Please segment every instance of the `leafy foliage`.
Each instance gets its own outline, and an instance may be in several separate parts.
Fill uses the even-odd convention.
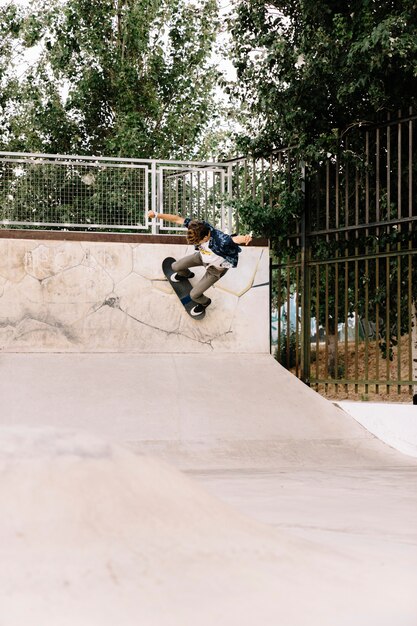
[[[353,0],[348,2],[323,0],[272,0],[239,0],[237,7],[237,18],[231,26],[234,39],[233,55],[238,77],[234,90],[235,97],[246,102],[248,117],[247,132],[242,141],[260,153],[278,146],[292,146],[307,160],[322,159],[328,152],[337,154],[341,147],[341,140],[346,129],[352,125],[365,122],[384,109],[396,110],[405,104],[412,105],[417,100],[417,4],[412,0],[396,3],[391,0]]]
[[[7,117],[8,132],[3,139],[3,146],[10,149],[37,150],[62,153],[101,154],[129,157],[163,158],[191,156],[198,148],[199,139],[214,109],[213,91],[219,75],[210,59],[218,28],[216,0],[205,0],[202,7],[185,0],[60,0],[36,0],[30,14],[15,27],[11,16],[5,27],[8,37],[15,38],[24,48],[38,50],[38,56],[20,85],[19,93],[12,98],[12,114],[3,107],[3,123]]]

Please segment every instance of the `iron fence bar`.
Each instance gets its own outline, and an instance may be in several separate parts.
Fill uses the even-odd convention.
[[[349,297],[348,289],[349,265],[348,260],[345,260],[345,321],[344,319],[345,327],[345,343],[344,347],[345,357],[345,372],[349,371],[348,370],[349,360],[348,339],[348,335],[349,329],[348,324],[349,308],[348,304],[349,300],[348,295]],[[346,385],[345,388],[346,393],[348,392],[348,388]]]
[[[311,238],[323,235],[338,234],[342,232],[357,231],[383,227],[395,226],[403,224],[408,224],[417,221],[417,216],[412,216],[404,218],[388,220],[386,221],[379,221],[354,225],[326,230],[327,229],[311,231],[308,236]],[[294,239],[300,236],[296,233],[289,235],[289,239]]]
[[[339,238],[338,233],[339,233],[340,219],[339,210],[340,212],[339,201],[339,167],[338,162],[336,162],[335,181],[335,220],[336,218],[335,227],[336,232],[337,231],[336,239],[338,242]]]
[[[299,358],[299,318],[298,311],[299,291],[300,283],[299,285],[300,277],[300,268],[296,268],[295,279],[295,373],[298,378],[299,376],[300,365]]]
[[[369,224],[370,218],[369,209],[370,211],[369,200],[369,132],[366,132],[365,139],[365,218],[366,224]],[[366,234],[368,234],[368,230],[366,228]]]
[[[413,181],[413,123],[410,119],[409,123],[408,150],[408,157],[409,155],[408,164],[408,210],[409,217],[412,217],[413,205],[413,195],[412,191]],[[412,112],[412,108],[410,107],[409,111]]]
[[[375,259],[375,278],[376,292],[379,296],[379,265],[380,259],[379,257]],[[376,321],[376,329],[375,333],[378,341],[379,335],[379,322],[380,324],[379,315],[379,299],[377,299],[376,304],[376,315],[375,313]],[[376,365],[375,363],[376,371],[376,378],[379,379],[379,364],[380,352],[377,348],[376,355]],[[379,391],[379,385],[376,385],[375,391],[378,395]]]
[[[363,121],[353,125],[347,129],[346,129],[345,133],[355,128],[365,128],[369,130],[374,130],[386,128],[390,126],[395,126],[400,122],[405,123],[411,121],[417,120],[417,114],[410,114],[404,117],[391,119],[389,115],[386,121],[379,122]]]
[[[397,132],[397,210],[398,218],[401,219],[402,215],[402,152],[402,127],[401,122],[399,122]]]
[[[286,326],[286,338],[287,356],[287,367],[290,368],[290,270],[291,269],[287,268],[287,283],[286,287],[287,291],[287,297]]]
[[[390,220],[391,206],[391,128],[389,123],[387,129],[387,145],[386,168],[387,201],[387,219]],[[390,325],[390,256],[386,256],[386,334],[386,344],[387,358],[389,355],[391,350],[389,333]],[[386,360],[386,375],[388,382],[390,379],[389,357]],[[386,391],[388,395],[390,392],[390,385],[386,385]],[[386,249],[386,253],[390,252],[390,247],[387,243]],[[387,120],[390,121],[390,112],[387,115]]]
[[[326,335],[325,348],[325,377],[327,378],[329,373],[328,369],[329,353],[329,290],[328,286],[329,280],[329,275],[328,271],[329,267],[328,263],[325,267],[325,331]],[[327,393],[328,388],[326,384],[325,389]]]
[[[349,214],[349,185],[350,177],[349,164],[346,164],[345,175],[345,227],[342,229],[344,230],[348,229],[350,225]],[[346,149],[348,151],[349,145],[347,137],[345,141]],[[342,230],[341,228],[337,230]]]
[[[400,380],[401,378],[401,257],[397,257],[397,375]],[[400,220],[402,216],[402,125],[399,121],[397,128],[397,215]],[[397,247],[397,251],[401,251],[401,243],[398,242]],[[402,233],[402,225],[399,223],[399,232]],[[399,117],[401,117],[401,113],[399,110]],[[398,388],[398,393],[400,393],[400,388]]]
[[[397,375],[398,379],[401,379],[401,257],[397,257]]]
[[[304,207],[301,218],[301,256],[300,263],[296,270],[298,272],[300,267],[301,273],[301,379],[307,384],[309,384],[310,374],[310,365],[311,359],[310,352],[311,314],[310,310],[311,294],[310,246],[307,235],[310,225],[310,217],[309,190],[306,178],[306,168],[305,163],[301,163],[301,179]]]
[[[382,379],[351,379],[341,378],[337,380],[339,384],[352,385],[358,386],[360,385],[365,386],[366,384],[371,385],[382,384],[388,387],[393,387],[398,386],[405,387],[416,384],[417,380],[400,380],[392,379],[388,380]],[[318,384],[335,384],[335,379],[327,378],[311,378],[311,383]]]
[[[358,261],[355,261],[355,285],[354,308],[355,330],[355,359],[354,363],[355,371],[355,378],[358,379],[358,357],[359,335],[359,321],[358,308],[359,272]],[[357,392],[357,385],[355,385],[355,392]]]
[[[273,269],[277,269],[280,268],[285,269],[288,267],[293,268],[300,267],[300,263],[299,261],[295,261],[295,262],[286,263],[286,262],[281,263],[277,263],[273,264]]]
[[[334,322],[335,344],[335,371],[337,376],[339,370],[338,347],[339,343],[338,330],[338,314],[339,302],[338,298],[339,292],[338,293],[339,279],[339,275],[338,271],[339,265],[336,263],[334,267],[335,273],[335,298],[334,313],[335,317]],[[338,391],[338,386],[336,383],[335,388],[336,394]]]
[[[320,293],[320,267],[316,264],[316,379],[319,375],[319,361],[320,339],[320,315],[319,313],[320,309],[319,305]]]
[[[270,302],[269,311],[269,352],[272,353],[273,340],[272,333],[272,314],[273,292],[273,282],[272,259],[270,256],[269,261],[269,265],[268,269],[269,273],[269,287],[268,285],[269,293],[269,304]],[[279,343],[277,347],[279,348]]]
[[[368,362],[369,354],[369,283],[368,285],[369,277],[369,261],[367,258],[365,261],[365,377],[368,378],[369,370],[369,360]],[[368,386],[366,384],[365,389],[365,393],[367,394],[369,390]]]
[[[408,355],[409,353],[408,362],[409,366],[408,371],[409,380],[413,378],[413,347],[412,336],[413,326],[412,322],[413,316],[413,310],[412,287],[412,259],[411,254],[408,259]],[[414,393],[413,392],[413,388],[411,385],[409,389],[410,394]]]
[[[367,259],[371,259],[391,257],[402,256],[400,257],[406,256],[417,253],[417,248],[412,248],[410,249],[406,249],[399,252],[396,250],[386,252],[374,253],[371,254],[353,255],[347,258],[352,261],[363,261]],[[330,263],[340,263],[344,261],[344,258],[337,257],[333,257],[325,260],[321,260],[315,259],[310,262],[317,263],[323,265]]]
[[[320,170],[316,172],[315,176],[316,196],[315,217],[317,229],[320,225],[320,174],[321,174]]]
[[[381,162],[381,145],[380,128],[376,128],[376,200],[375,198],[376,205],[376,223],[380,222],[380,208]],[[379,295],[380,281],[380,252],[379,245],[378,243],[376,248],[375,269],[375,287],[377,295]],[[378,340],[380,332],[380,327],[379,329],[380,322],[379,297],[376,301],[376,311],[375,315],[376,319],[376,339]],[[376,379],[379,379],[380,355],[380,350],[376,349],[376,358],[375,367]],[[375,393],[379,395],[379,385],[375,384]],[[379,237],[380,231],[378,225],[376,228],[376,236]]]
[[[387,128],[387,146],[386,169],[387,191],[387,217],[388,221],[390,220],[391,204],[391,130],[389,126]],[[390,118],[390,113],[387,113],[388,121]]]
[[[328,160],[326,163],[326,197],[325,201],[326,219],[326,230],[330,230],[330,165]],[[328,243],[329,239],[328,236],[326,236],[326,240]]]
[[[376,195],[375,199],[376,209],[376,222],[378,223],[380,220],[380,130],[381,129],[377,128],[376,133]]]
[[[355,226],[359,225],[359,171],[357,165],[355,168]],[[355,234],[356,239],[358,236],[358,232],[356,229]]]
[[[411,253],[412,247],[411,235],[412,231],[412,222],[409,225],[410,240],[409,238],[408,246],[410,253],[408,257],[408,374],[410,381],[413,377],[413,308],[412,285],[412,274],[413,270],[412,263],[412,257]],[[409,114],[410,118],[408,124],[408,214],[411,218],[413,211],[413,130],[413,119],[411,119],[413,108],[409,107]],[[409,390],[410,395],[413,395],[413,385],[410,385]]]
[[[389,335],[390,323],[390,257],[387,257],[386,260],[386,349],[387,353],[386,364],[386,368],[387,380],[390,381],[390,369],[389,365],[390,361],[389,357],[390,347],[390,339]],[[387,394],[390,391],[389,386],[387,386]]]
[[[335,267],[335,331],[336,337],[335,346],[336,350],[335,357],[335,370],[337,374],[339,371],[339,336],[338,332],[339,310],[339,266],[336,262]],[[335,226],[338,230],[340,223],[340,218],[339,213],[340,209],[339,202],[339,165],[336,161],[335,176],[335,198],[336,220]],[[339,243],[339,232],[336,235],[336,242]],[[336,384],[335,389],[336,393],[338,393],[339,388]],[[337,257],[339,257],[339,249],[336,252]]]
[[[278,271],[277,298],[277,346],[279,358],[279,361],[282,362],[281,345],[281,341],[282,341],[281,337],[282,309],[282,282],[281,269],[279,266]],[[273,269],[274,265],[271,265],[271,269]]]

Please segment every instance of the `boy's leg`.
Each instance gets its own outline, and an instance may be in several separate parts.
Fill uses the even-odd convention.
[[[210,299],[204,295],[204,292],[221,278],[228,270],[224,269],[217,268],[213,266],[209,266],[207,269],[205,274],[202,278],[193,288],[190,293],[190,296],[193,301],[203,305],[203,306],[209,303]]]
[[[173,263],[172,266],[173,271],[177,273],[181,276],[187,277],[188,278],[190,274],[189,269],[191,267],[200,266],[204,264],[201,260],[201,256],[199,252],[187,256]]]

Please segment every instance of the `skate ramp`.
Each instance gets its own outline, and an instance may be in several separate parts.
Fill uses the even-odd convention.
[[[415,464],[415,460],[406,457],[381,442],[342,410],[321,397],[289,373],[268,354],[245,354],[235,355],[213,353],[209,355],[197,354],[129,354],[4,354],[0,356],[0,393],[2,400],[0,424],[7,425],[64,427],[82,429],[105,437],[110,441],[128,444],[133,450],[156,455],[183,469],[296,468],[381,467],[385,466]]]
[[[159,236],[158,243],[146,236],[127,237],[128,241],[63,241],[65,233],[58,233],[62,240],[34,239],[0,239],[0,351],[5,352],[49,352],[190,353],[255,353],[269,351],[269,249],[264,245],[243,246],[237,269],[230,269],[218,283],[207,291],[212,303],[204,320],[197,322],[187,315],[161,269],[163,259],[169,256],[177,259],[195,252],[194,247],[182,244],[172,244],[171,236]],[[191,282],[195,284],[205,270],[199,266]],[[42,232],[31,236],[42,237]],[[184,237],[173,238],[185,241]]]
[[[133,454],[104,440],[81,433],[59,429],[2,428],[0,439],[0,497],[4,507],[0,522],[2,565],[0,572],[0,604],[2,621],[9,626],[99,626],[146,624],[150,626],[250,626],[254,624],[296,626],[390,626],[414,626],[417,605],[415,595],[416,574],[411,562],[402,555],[383,569],[377,558],[365,564],[345,548],[331,549],[318,542],[300,539],[288,532],[251,521],[211,496],[197,484],[161,462]]]
[[[34,240],[0,241],[0,499],[4,506],[0,522],[0,619],[8,626],[138,626],[278,626],[416,626],[417,551],[415,491],[417,462],[382,443],[347,414],[319,396],[286,371],[268,353],[268,248],[245,248],[237,274],[228,273],[210,293],[213,303],[203,324],[189,319],[159,272],[162,257],[188,254],[187,246]]]

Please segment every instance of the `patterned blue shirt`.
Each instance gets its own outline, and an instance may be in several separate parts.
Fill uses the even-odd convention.
[[[210,229],[210,233],[209,248],[216,254],[224,258],[226,263],[222,266],[226,268],[231,267],[235,268],[238,263],[238,256],[241,251],[240,246],[234,242],[231,236],[215,228],[210,223],[203,221]],[[191,218],[185,218],[184,222],[184,226],[188,228],[189,223],[192,221]],[[198,249],[197,245],[195,249]]]

